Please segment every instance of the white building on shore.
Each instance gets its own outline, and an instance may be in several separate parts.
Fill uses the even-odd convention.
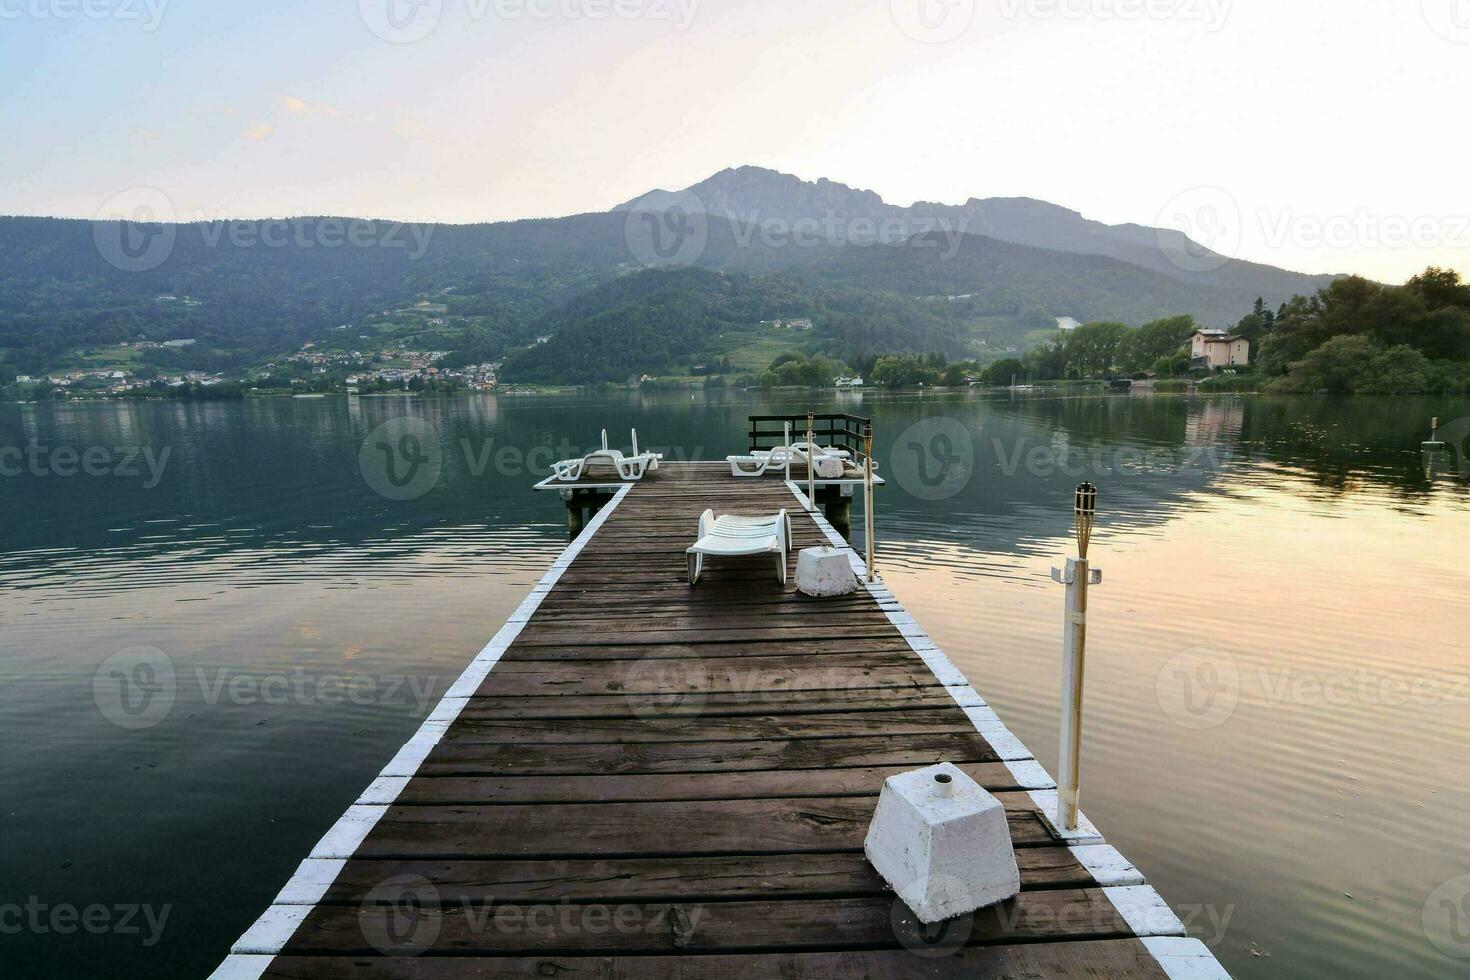
[[[1245,366],[1249,364],[1250,343],[1248,339],[1217,329],[1200,329],[1191,338],[1190,355],[1193,365],[1215,369],[1234,366]]]

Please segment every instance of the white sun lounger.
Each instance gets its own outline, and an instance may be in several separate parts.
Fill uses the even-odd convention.
[[[730,463],[732,476],[739,477],[762,477],[767,471],[784,469],[793,457],[790,447],[779,447],[768,451],[757,451],[748,455],[728,456],[726,461]]]
[[[772,470],[785,469],[789,463],[805,464],[808,457],[807,445],[802,442],[789,446],[776,447],[771,450],[758,450],[748,455],[728,456],[726,461],[730,464],[732,476],[741,477],[759,477]],[[816,446],[814,452],[818,461],[833,458],[840,460],[845,464],[852,457],[848,451]]]
[[[699,540],[686,551],[690,586],[696,585],[702,575],[704,556],[739,557],[768,554],[776,556],[778,580],[784,585],[787,580],[787,559],[791,537],[790,520],[783,508],[778,514],[768,517],[715,516],[713,510],[707,510],[701,515],[699,523]]]
[[[663,454],[647,452],[639,453],[636,429],[632,433],[632,456],[626,456],[619,450],[609,448],[606,429],[602,431],[602,449],[588,454],[579,459],[559,461],[553,465],[553,477],[562,482],[576,482],[590,465],[609,465],[615,469],[619,478],[624,481],[641,480],[647,472],[656,471]]]

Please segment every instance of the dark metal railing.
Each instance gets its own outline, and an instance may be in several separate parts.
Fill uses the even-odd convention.
[[[817,414],[813,420],[813,438],[818,445],[847,450],[856,462],[863,458],[863,429],[870,424],[870,419],[844,414]],[[786,437],[786,427],[789,423],[792,442],[800,442],[806,439],[808,415],[793,415],[750,416],[749,451],[768,450],[784,444]]]

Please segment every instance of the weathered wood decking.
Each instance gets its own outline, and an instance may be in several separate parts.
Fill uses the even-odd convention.
[[[791,510],[796,548],[831,543],[831,527],[804,512],[797,488],[777,479],[735,480],[723,464],[666,464],[658,480],[622,487],[470,667],[421,730],[323,840],[214,976],[224,978],[684,977],[1159,977],[1218,978],[1224,973],[1130,865],[1092,830],[1061,836],[1046,815],[1056,795],[1050,778],[881,584],[844,599],[810,601],[777,584],[767,561],[711,563],[698,589],[686,585],[684,552],[702,509],[745,514]],[[862,857],[863,839],[885,776],[944,760],[958,764],[1005,803],[1024,885],[1022,895],[926,941]]]

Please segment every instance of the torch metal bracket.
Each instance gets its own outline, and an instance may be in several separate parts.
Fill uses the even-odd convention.
[[[1064,568],[1052,567],[1051,572],[1051,577],[1054,582],[1065,585],[1075,584],[1077,559],[1068,559]],[[1099,585],[1102,580],[1102,569],[1088,567],[1088,585]]]

